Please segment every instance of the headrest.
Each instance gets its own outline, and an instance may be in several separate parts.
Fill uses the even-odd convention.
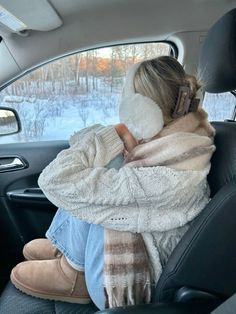
[[[213,155],[211,161],[211,168],[210,172],[208,176],[208,181],[210,188],[212,197],[220,188],[233,179],[236,178],[236,147],[235,143],[236,133],[236,123],[232,122],[213,122],[212,124],[216,131],[216,136],[215,134],[214,142],[216,146],[216,150]]]
[[[209,29],[201,51],[199,66],[200,72],[200,76],[205,91],[212,93],[218,93],[230,91],[236,89],[236,8],[223,15],[210,29]]]

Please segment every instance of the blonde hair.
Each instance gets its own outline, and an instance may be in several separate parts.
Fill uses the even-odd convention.
[[[163,113],[165,124],[167,124],[173,120],[172,114],[173,114],[178,97],[179,91],[180,86],[185,86],[189,87],[190,91],[190,97],[191,101],[195,99],[197,90],[200,88],[200,85],[196,78],[185,73],[185,72],[182,66],[175,58],[167,56],[163,56],[154,59],[143,61],[138,68],[135,74],[134,83],[135,91],[145,96],[149,97],[158,104]]]

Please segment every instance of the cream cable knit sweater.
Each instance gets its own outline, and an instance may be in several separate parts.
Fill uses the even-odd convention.
[[[128,231],[142,233],[150,258],[153,268],[155,281],[157,281],[162,271],[162,265],[186,230],[188,222],[195,218],[209,201],[209,192],[206,177],[209,171],[210,164],[202,170],[195,171],[191,170],[178,170],[161,166],[133,168],[125,166],[118,170],[104,168],[108,163],[124,149],[124,145],[113,127],[105,127],[96,125],[74,134],[70,140],[70,148],[59,153],[56,159],[51,162],[43,171],[39,178],[39,185],[47,197],[53,204],[66,210],[78,218],[94,224],[100,224],[107,228],[123,231]],[[167,245],[165,239],[169,239]],[[161,249],[162,255],[158,255]]]

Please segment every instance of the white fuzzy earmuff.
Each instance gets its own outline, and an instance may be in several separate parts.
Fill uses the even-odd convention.
[[[139,62],[131,67],[127,74],[122,96],[119,108],[119,112],[120,122],[125,124],[137,140],[143,139],[146,140],[151,138],[157,134],[164,126],[163,115],[161,110],[157,103],[154,102],[151,98],[147,97],[135,92],[134,83],[134,76],[140,64]]]

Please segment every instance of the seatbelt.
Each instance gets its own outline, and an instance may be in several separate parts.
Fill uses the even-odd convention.
[[[211,314],[235,314],[236,312],[236,293],[228,299],[213,311],[212,310]]]

